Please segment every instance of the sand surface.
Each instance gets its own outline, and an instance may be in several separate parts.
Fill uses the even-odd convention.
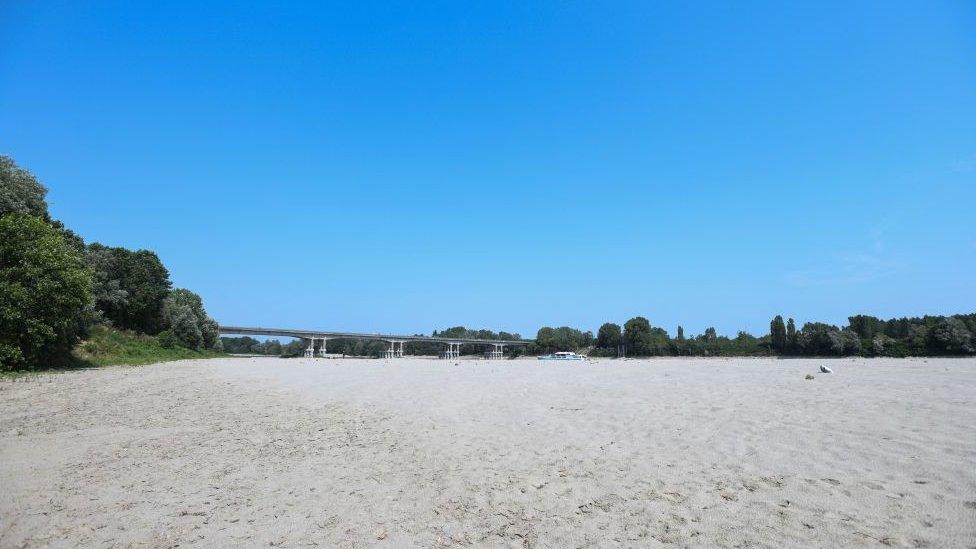
[[[976,360],[689,360],[599,361],[582,365],[533,361],[356,360],[239,358],[81,371],[0,383],[0,547],[68,546],[575,547],[976,547]],[[828,376],[816,371],[823,362],[835,370]]]

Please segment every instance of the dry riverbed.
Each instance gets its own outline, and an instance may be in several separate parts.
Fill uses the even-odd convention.
[[[659,359],[562,364],[534,361],[355,360],[235,358],[59,373],[0,383],[0,546],[371,546],[584,547],[588,546],[695,547],[976,547],[976,359],[842,360]],[[834,374],[820,374],[819,364],[830,364]]]

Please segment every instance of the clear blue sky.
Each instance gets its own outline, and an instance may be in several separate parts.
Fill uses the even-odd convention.
[[[540,325],[567,325],[596,330],[601,323],[645,315],[655,325],[697,334],[712,324],[722,333],[765,332],[773,314],[843,323],[851,312],[887,316],[973,312],[976,302],[976,4],[967,1],[787,2],[562,3],[341,3],[283,7],[243,7],[237,2],[136,3],[0,1],[0,150],[34,172],[50,189],[51,211],[88,240],[157,251],[177,284],[198,291],[219,322],[371,331],[424,332],[459,324],[533,334]]]

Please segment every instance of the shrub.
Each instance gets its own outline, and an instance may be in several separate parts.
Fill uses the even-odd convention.
[[[176,347],[180,343],[175,333],[170,328],[159,333],[157,337],[159,344],[164,348],[170,349]]]

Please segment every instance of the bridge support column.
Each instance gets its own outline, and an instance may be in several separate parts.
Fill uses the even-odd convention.
[[[402,341],[401,344],[401,351],[397,351],[397,341],[387,341],[389,346],[385,354],[385,358],[394,358],[402,355]]]
[[[499,345],[495,345],[494,356],[495,359],[502,359],[504,356],[504,345],[502,344],[497,344]]]
[[[306,339],[306,346],[304,352],[304,357],[308,358],[312,358],[314,355],[314,339]]]
[[[403,341],[399,341],[397,346],[394,347],[394,356],[397,358],[402,358],[404,355],[403,346],[404,342]]]
[[[459,357],[460,343],[447,342],[448,348],[441,353],[441,359],[455,359]]]
[[[321,343],[317,356],[324,358],[327,356],[327,338],[323,337],[321,341]]]
[[[487,359],[494,360],[502,359],[504,356],[504,344],[492,344],[492,350],[485,353],[485,356]]]

